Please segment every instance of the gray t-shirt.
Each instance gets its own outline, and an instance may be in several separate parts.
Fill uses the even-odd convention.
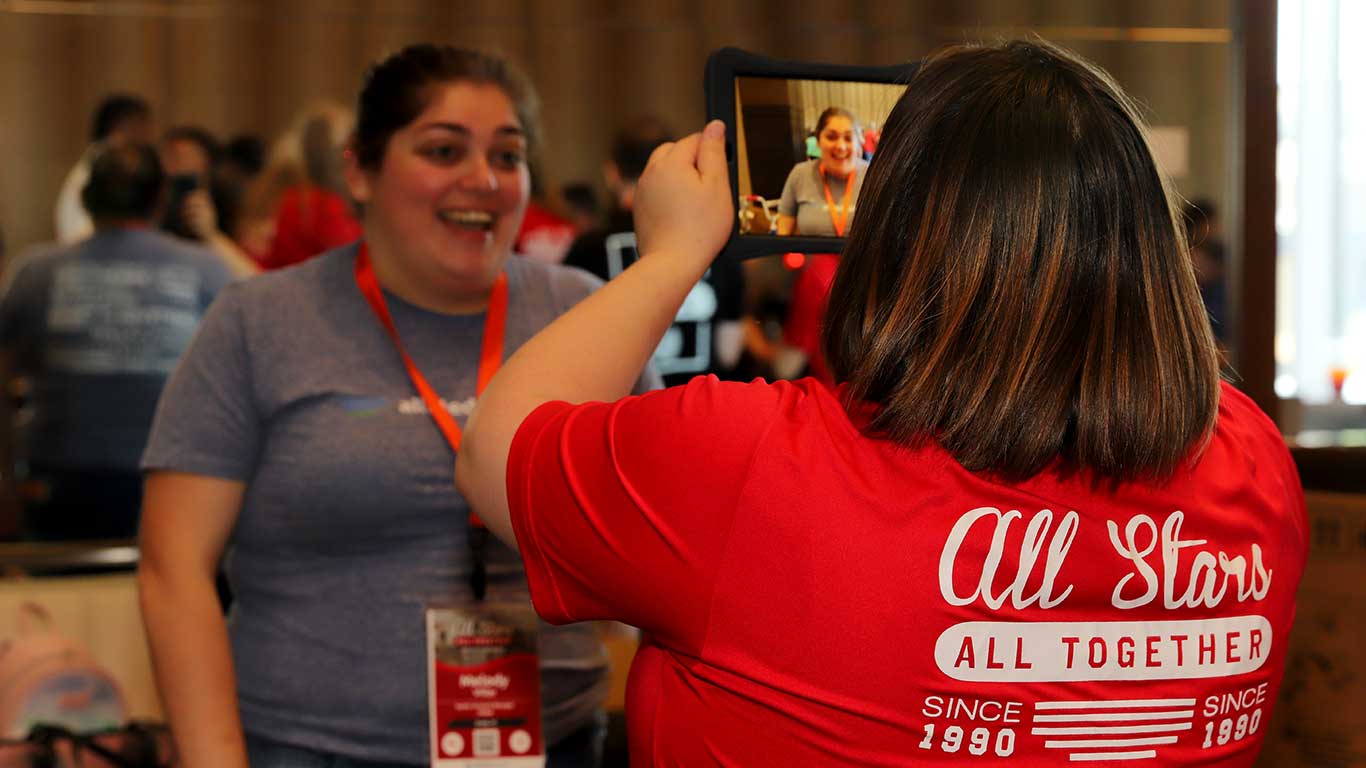
[[[245,481],[246,492],[224,563],[236,600],[228,621],[244,728],[256,736],[360,759],[424,763],[429,759],[424,607],[469,596],[468,505],[453,487],[453,456],[410,382],[401,358],[354,283],[354,244],[232,287],[216,302],[162,397],[143,466]],[[484,317],[435,314],[385,294],[405,349],[462,426],[472,409]],[[542,626],[542,671],[545,736],[549,744],[588,722],[606,694],[606,660],[592,625]],[[505,356],[601,284],[585,272],[514,257],[508,262],[509,298]],[[519,554],[491,538],[488,545],[488,598],[529,599]],[[637,384],[641,390],[659,386],[652,369]]]
[[[804,236],[837,236],[825,196],[821,175],[819,158],[795,164],[785,183],[779,206],[779,214],[787,216],[795,216],[797,220],[797,234]],[[868,162],[861,159],[855,159],[855,180],[847,214],[846,235],[856,209],[859,195],[867,172]],[[848,177],[841,179],[829,174],[828,179],[831,195],[837,209],[842,206]]]
[[[0,304],[0,347],[14,351],[16,369],[33,377],[32,418],[24,430],[25,453],[32,463],[71,469],[136,471],[161,389],[217,292],[232,280],[228,270],[209,249],[145,229],[105,230],[71,246],[39,248],[20,258],[7,276]]]

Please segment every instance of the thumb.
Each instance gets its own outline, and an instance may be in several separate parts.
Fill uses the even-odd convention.
[[[697,166],[703,178],[710,182],[728,182],[728,171],[725,153],[725,124],[719,120],[712,120],[704,129],[698,154]]]

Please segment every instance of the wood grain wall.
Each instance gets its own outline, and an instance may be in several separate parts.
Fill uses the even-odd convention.
[[[196,122],[223,136],[250,131],[269,139],[284,128],[298,108],[319,97],[350,102],[367,63],[412,41],[435,41],[498,50],[527,68],[542,93],[547,144],[543,174],[549,190],[570,179],[596,181],[615,127],[645,113],[659,114],[680,132],[700,125],[703,115],[701,80],[705,56],[716,47],[734,45],[780,57],[872,64],[893,63],[919,57],[941,42],[959,39],[1009,37],[1036,30],[1098,61],[1151,108],[1154,123],[1191,128],[1192,173],[1180,183],[1186,193],[1226,197],[1230,44],[1215,42],[1134,42],[1132,29],[1193,28],[1228,32],[1230,3],[1175,0],[851,0],[840,4],[813,0],[149,0],[0,0],[0,220],[10,251],[52,237],[51,209],[59,184],[87,142],[90,112],[104,94],[116,90],[136,91],[152,101],[159,127]]]

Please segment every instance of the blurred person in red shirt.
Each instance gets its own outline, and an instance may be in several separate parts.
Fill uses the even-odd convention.
[[[240,238],[244,247],[264,269],[277,269],[301,262],[323,252],[359,239],[362,229],[345,184],[342,158],[343,146],[352,129],[354,118],[346,107],[321,101],[307,108],[288,131],[277,141],[266,169],[257,180],[248,197]]]

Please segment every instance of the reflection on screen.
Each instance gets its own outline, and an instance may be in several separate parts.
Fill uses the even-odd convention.
[[[741,234],[843,237],[853,217],[867,166],[876,151],[882,125],[906,86],[884,83],[752,77],[736,78],[736,121],[740,230]]]

